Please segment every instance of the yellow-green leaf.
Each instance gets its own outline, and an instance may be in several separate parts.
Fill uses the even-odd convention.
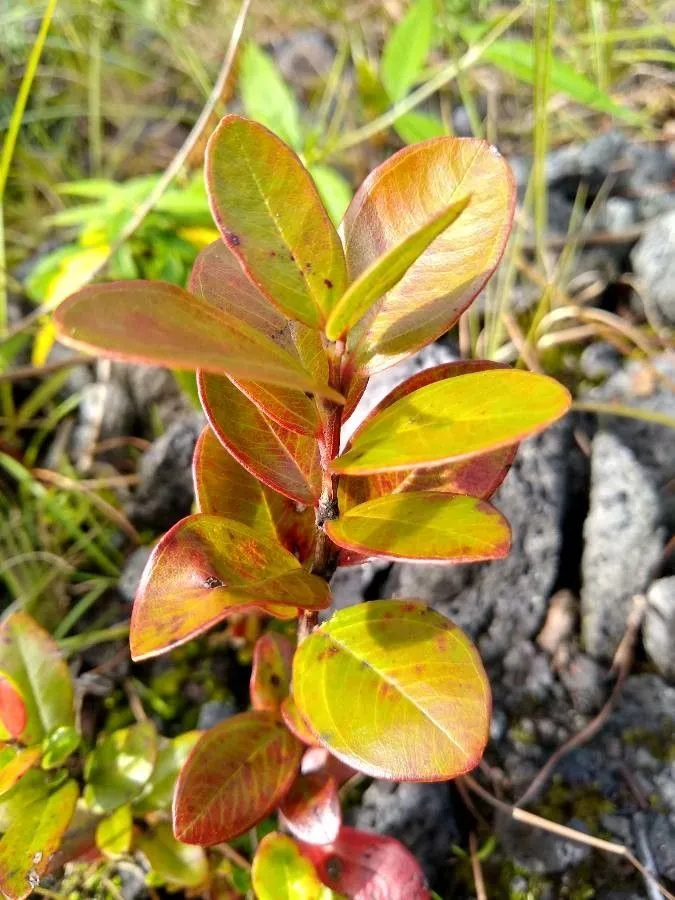
[[[10,900],[24,900],[39,883],[73,816],[79,792],[77,782],[69,780],[55,791],[50,790],[47,777],[44,772],[34,771],[23,778],[4,802],[4,816],[9,822],[9,826],[0,840],[0,890]]]
[[[330,888],[324,886],[320,880],[312,863],[302,855],[295,841],[286,835],[274,832],[264,837],[257,849],[252,868],[252,885],[258,900],[330,900],[337,897]]]
[[[327,337],[331,340],[336,340],[343,336],[370,308],[378,300],[398,283],[411,266],[436,238],[458,218],[469,203],[469,197],[465,196],[450,204],[441,212],[389,249],[368,266],[349,287],[338,301],[330,315],[325,329]]]
[[[420,388],[396,401],[370,420],[354,437],[351,448],[332,463],[332,471],[354,475],[403,469],[464,459],[515,443],[544,429],[568,410],[571,400],[569,392],[552,378],[517,370],[496,369],[472,373],[438,381]]]
[[[431,48],[433,28],[434,4],[433,0],[415,0],[401,20],[393,30],[384,48],[381,65],[381,76],[382,82],[392,101],[399,101],[415,83],[428,57]]]
[[[136,840],[136,847],[147,859],[153,875],[163,883],[172,888],[198,888],[208,880],[208,860],[202,847],[182,843],[174,838],[170,824],[160,822],[147,832],[139,834]]]
[[[53,638],[25,613],[17,612],[9,616],[0,627],[0,676],[6,674],[19,692],[26,711],[26,720],[19,739],[23,744],[31,745],[39,743],[45,735],[61,725],[74,726],[75,720],[73,687],[70,672]]]
[[[452,564],[502,558],[508,554],[510,547],[510,530],[507,520],[491,505],[474,497],[430,492],[416,492],[385,495],[351,508],[339,518],[325,523],[324,528],[331,540],[339,546],[362,554],[396,560],[429,561]]]
[[[119,857],[129,852],[131,845],[133,830],[133,819],[130,805],[125,804],[99,822],[96,829],[96,845],[103,855],[109,858]]]
[[[210,138],[206,153],[205,170],[211,210],[224,240],[240,261],[249,277],[272,302],[289,317],[316,329],[323,325],[331,308],[346,286],[346,267],[342,245],[309,174],[295,153],[277,137],[261,125],[234,115],[226,115]]]
[[[0,797],[8,792],[23,776],[40,762],[41,748],[37,747],[24,748],[18,749],[9,745],[2,748],[2,756],[0,756]]]
[[[491,703],[488,681],[476,650],[458,626],[419,602],[382,600],[342,609],[301,643],[295,655],[293,675],[294,699],[303,718],[330,752],[351,766],[371,776],[401,781],[439,781],[453,778],[474,768],[481,758],[488,736]]]
[[[160,738],[158,742],[158,749],[156,763],[149,780],[146,784],[140,796],[133,801],[133,808],[136,813],[143,814],[154,812],[170,810],[172,803],[176,780],[182,766],[201,735],[200,731],[194,730],[182,734],[172,739]]]
[[[142,790],[150,778],[154,768],[157,755],[157,735],[153,722],[142,722],[103,736],[86,760],[84,773],[86,782],[84,797],[91,810],[98,813],[107,813],[133,800]]]

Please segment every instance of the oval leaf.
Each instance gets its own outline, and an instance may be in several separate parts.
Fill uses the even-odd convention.
[[[230,314],[207,303],[175,285],[157,281],[127,281],[89,286],[68,298],[53,313],[60,340],[71,346],[124,361],[183,369],[203,369],[319,393],[342,403],[341,396],[324,384],[315,383],[301,365],[265,335]]]
[[[193,844],[209,845],[229,840],[246,831],[267,815],[285,794],[294,779],[301,756],[302,745],[270,712],[252,711],[232,717],[206,732],[195,746],[179,776],[174,802],[174,833],[178,840]]]
[[[171,810],[175,785],[179,773],[189,754],[201,736],[201,732],[195,730],[180,735],[172,739],[160,738],[158,742],[158,749],[155,767],[149,780],[146,784],[141,795],[133,801],[134,812],[142,815],[152,812]]]
[[[110,815],[100,820],[96,828],[96,845],[102,854],[108,858],[115,858],[127,854],[131,846],[133,830],[133,821],[131,807],[126,804],[117,809]]]
[[[500,259],[509,233],[514,209],[515,189],[512,173],[504,159],[484,141],[439,137],[399,151],[369,175],[357,192],[345,216],[343,228],[349,277],[353,282],[372,263],[458,199],[458,194],[470,194],[469,204],[460,217],[435,240],[380,303],[350,333],[348,343],[352,369],[365,370],[371,374],[392,365],[449,330],[485,284]]]
[[[205,884],[209,876],[207,856],[202,848],[182,843],[176,840],[168,823],[159,822],[150,830],[139,834],[136,840],[136,847],[147,859],[153,874],[163,883],[174,888],[197,888]]]
[[[0,840],[0,890],[10,900],[22,900],[30,894],[49,864],[50,859],[57,849],[74,813],[79,792],[77,782],[69,780],[54,792],[50,792],[45,775],[40,772],[32,772],[23,779],[7,801],[5,810],[10,826]]]
[[[449,205],[439,213],[385,252],[367,267],[352,283],[339,300],[330,315],[325,330],[327,337],[331,340],[336,340],[342,337],[360,320],[373,304],[398,283],[410,267],[435,239],[459,217],[469,203],[469,197],[465,196]]]
[[[254,709],[278,712],[282,702],[289,692],[294,648],[292,643],[283,635],[273,632],[269,632],[258,639],[254,647],[250,689],[251,703]]]
[[[189,281],[189,291],[204,301],[246,323],[266,336],[300,363],[317,382],[326,383],[328,379],[328,363],[319,332],[287,320],[246,277],[238,261],[229,248],[221,241],[216,241],[202,250],[196,260]],[[301,391],[262,383],[236,379],[238,386],[266,415],[287,428],[302,434],[314,434],[319,430],[320,422],[316,403]]]
[[[336,840],[341,824],[341,808],[335,780],[329,775],[319,772],[299,776],[281,803],[279,809],[281,821],[297,839],[314,844],[326,844]]]
[[[143,722],[108,734],[104,734],[86,760],[84,773],[86,782],[84,798],[91,810],[97,813],[108,813],[126,804],[138,796],[150,778],[157,758],[157,735],[153,722]]]
[[[434,467],[379,473],[364,477],[341,477],[338,489],[339,508],[343,513],[354,506],[380,496],[396,492],[429,491],[457,494],[465,494],[485,500],[490,498],[501,484],[509,470],[517,451],[517,445],[512,445],[489,453]],[[468,360],[441,364],[419,372],[409,378],[390,392],[366,418],[355,432],[355,436],[378,415],[399,399],[428,384],[448,378],[479,371],[507,368],[500,364],[485,360]]]
[[[325,747],[349,765],[369,775],[399,781],[439,781],[454,778],[474,768],[482,756],[488,736],[491,703],[488,682],[478,654],[462,631],[447,619],[418,602],[380,600],[341,610],[302,642],[295,654],[293,674],[294,697],[300,713]]]
[[[210,425],[220,441],[242,466],[267,486],[302,504],[315,506],[320,493],[321,477],[318,443],[315,438],[294,433],[269,420],[226,378],[200,371],[198,381],[200,399]]]
[[[256,610],[282,618],[294,618],[299,608],[320,610],[330,605],[330,590],[323,580],[306,572],[295,557],[278,545],[264,539],[241,523],[215,516],[198,514],[183,519],[165,534],[155,547],[146,565],[133,608],[130,633],[131,654],[134,659],[144,659],[179,645],[219,623],[231,614]]]
[[[193,460],[193,473],[198,512],[216,515],[237,521],[250,527],[260,536],[279,543],[302,563],[312,556],[316,539],[315,515],[312,507],[299,507],[297,503],[266,486],[246,470],[222,445],[208,425],[198,439]]]
[[[426,385],[403,397],[371,419],[352,440],[351,449],[334,460],[330,468],[336,472],[357,475],[399,470],[460,460],[513,444],[544,429],[569,409],[571,399],[568,391],[552,378],[517,370],[490,370],[467,374]]]
[[[320,877],[325,884],[354,900],[430,900],[430,895],[423,872],[412,854],[398,840],[343,826],[336,841],[329,845],[321,846],[303,843],[301,847],[303,854],[314,863]]]
[[[41,747],[34,747],[18,749],[10,746],[2,748],[0,759],[0,797],[8,791],[28,772],[40,762]]]
[[[300,851],[297,844],[288,836],[274,832],[265,836],[258,847],[252,866],[252,885],[258,900],[329,900],[334,894],[322,884],[312,864]]]
[[[335,544],[343,548],[370,556],[395,560],[428,561],[452,564],[503,558],[510,550],[510,529],[507,520],[490,504],[473,497],[430,492],[385,495],[352,508],[339,518],[325,523],[324,530]]]
[[[320,328],[337,298],[344,292],[347,276],[342,245],[309,174],[293,151],[263,126],[233,114],[223,118],[209,140],[205,161],[206,181],[212,213],[224,240],[238,258],[249,277],[272,302],[289,317],[314,328]]]
[[[17,740],[25,729],[28,722],[28,714],[25,702],[15,683],[5,675],[0,674],[0,739],[4,740],[8,739]]]
[[[70,672],[55,641],[28,614],[17,612],[10,615],[0,627],[0,672],[20,696],[25,706],[25,725],[17,737],[23,744],[32,745],[38,743],[51,731],[61,725],[74,726],[75,720],[73,687]],[[23,713],[13,705],[11,715],[14,728],[19,726]]]

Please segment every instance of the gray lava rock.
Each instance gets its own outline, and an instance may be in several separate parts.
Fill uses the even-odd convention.
[[[394,566],[387,590],[389,594],[401,597],[418,597],[430,603],[475,637],[482,633],[479,648],[485,661],[500,658],[521,639],[533,637],[540,629],[557,575],[562,538],[561,524],[565,506],[570,440],[569,421],[563,421],[542,434],[522,443],[511,471],[493,501],[510,521],[513,533],[513,549],[505,560],[466,566],[423,566],[404,564]]]
[[[648,603],[643,626],[643,634],[645,649],[649,657],[664,677],[670,681],[675,682],[675,575],[655,581],[648,591]]]
[[[664,530],[661,525],[658,492],[649,473],[636,459],[633,453],[612,434],[600,431],[594,439],[591,462],[591,489],[589,514],[584,525],[584,546],[582,562],[582,633],[586,650],[592,657],[608,660],[612,658],[624,633],[633,595],[646,591],[661,557],[664,540]]]
[[[157,439],[144,456],[139,467],[140,482],[128,510],[130,518],[139,527],[147,527],[157,531],[164,531],[190,513],[194,497],[191,466],[195,444],[204,423],[202,418],[196,414],[172,424],[163,435]]]
[[[193,410],[189,401],[178,385],[171,371],[161,368],[123,364],[115,364],[114,374],[126,385],[135,407],[136,414],[143,426],[145,433],[152,433],[158,419],[165,429],[175,421],[189,415]]]
[[[144,871],[139,866],[128,860],[122,860],[116,863],[115,868],[117,874],[120,880],[120,893],[124,900],[140,900],[150,895],[146,884]]]
[[[670,325],[675,325],[675,209],[651,221],[630,256],[634,271],[662,319]]]
[[[430,882],[434,883],[441,874],[449,858],[451,846],[460,842],[460,833],[455,819],[448,783],[395,783],[375,780],[364,793],[360,805],[347,813],[348,822],[358,828],[391,836],[403,842],[420,862]]]
[[[335,573],[330,583],[334,609],[342,609],[361,602],[366,599],[366,595],[375,577],[382,576],[391,567],[391,563],[386,560],[374,559],[357,566],[340,567]],[[328,610],[326,614],[328,618],[332,612]]]
[[[234,701],[227,701],[223,702],[222,701],[208,701],[201,705],[198,716],[197,729],[204,730],[208,730],[223,721],[235,715],[238,711]]]
[[[304,90],[310,90],[317,86],[327,74],[331,67],[335,56],[335,48],[325,34],[317,29],[296,30],[290,37],[279,44],[275,51],[278,65],[285,80],[289,83]]]
[[[615,234],[620,234],[628,230],[635,225],[637,217],[637,212],[635,203],[628,199],[621,197],[609,197],[602,210],[599,222],[599,226],[610,233]]]
[[[675,881],[675,816],[668,816],[661,814],[655,816],[649,829],[649,843],[659,874],[664,878]]]
[[[555,150],[548,154],[546,165],[546,174],[549,185],[557,187],[573,197],[580,182],[587,183],[592,193],[597,191],[608,176],[618,168],[621,159],[628,147],[628,142],[624,135],[617,131],[612,130],[604,133],[583,144],[572,144]]]
[[[641,465],[648,470],[659,488],[675,476],[675,442],[672,438],[672,432],[663,426],[631,418],[602,415],[598,420],[603,430],[613,433],[631,450]],[[605,384],[590,390],[585,396],[590,399],[623,404],[675,416],[675,394],[665,380],[651,374],[649,368],[639,361],[633,361],[610,377]],[[650,365],[669,380],[675,380],[675,353],[665,353],[650,360]]]
[[[583,350],[579,358],[579,368],[582,375],[591,381],[596,382],[606,379],[621,368],[622,357],[618,350],[612,344],[602,341],[594,341]]]
[[[119,592],[126,601],[130,603],[134,601],[137,590],[145,567],[151,553],[151,548],[147,547],[139,547],[130,555],[126,562],[119,578],[117,587]]]
[[[590,848],[584,845],[562,839],[553,835],[517,822],[505,815],[499,815],[496,822],[496,833],[500,840],[504,853],[518,865],[532,873],[541,875],[562,873],[584,861],[590,854]],[[570,826],[583,831],[583,823],[571,821]]]
[[[129,394],[122,384],[114,379],[106,382],[94,382],[86,384],[82,387],[82,397],[78,411],[78,423],[73,434],[73,448],[76,458],[81,458],[83,454],[89,453],[94,444],[106,439],[132,433],[135,417],[135,409]]]
[[[585,654],[577,653],[569,660],[567,664],[559,673],[560,679],[569,693],[575,709],[584,714],[591,714],[597,712],[606,698],[605,677],[605,671],[597,662]]]

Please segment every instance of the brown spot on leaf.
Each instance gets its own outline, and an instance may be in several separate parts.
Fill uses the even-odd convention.
[[[322,661],[326,659],[329,659],[339,653],[339,648],[329,643],[317,656],[317,661]]]
[[[272,673],[270,676],[270,682],[273,687],[279,687],[281,683],[281,680],[277,673]]]
[[[205,579],[203,584],[204,588],[211,589],[225,586],[221,580],[214,576],[210,576]]]
[[[329,289],[333,289],[333,282],[329,279],[324,277],[323,281],[324,285]]]
[[[241,242],[241,238],[236,233],[227,231],[224,235],[225,241],[229,246],[234,247],[240,246]]]

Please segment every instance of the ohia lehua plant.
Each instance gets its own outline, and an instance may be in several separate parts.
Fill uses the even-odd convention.
[[[298,619],[296,645],[272,629],[255,646],[250,709],[201,735],[180,772],[173,804],[173,833],[181,842],[206,845],[229,841],[278,808],[283,825],[295,838],[273,833],[260,844],[252,872],[259,897],[278,896],[283,871],[355,898],[371,871],[385,869],[394,893],[406,884],[407,898],[429,896],[413,860],[395,841],[341,827],[336,787],[352,770],[398,782],[454,779],[477,765],[486,744],[491,703],[485,672],[474,647],[457,626],[416,599],[371,601],[332,613],[329,581],[336,568],[375,558],[451,564],[503,558],[510,549],[509,524],[488,501],[508,471],[519,441],[561,417],[570,405],[567,391],[551,378],[480,361],[449,363],[418,373],[396,388],[358,427],[344,447],[340,437],[370,378],[448,332],[483,287],[501,257],[513,216],[514,186],[510,168],[496,150],[480,140],[440,137],[402,149],[372,172],[359,189],[336,231],[300,158],[273,133],[253,122],[230,114],[221,121],[208,143],[205,166],[209,201],[221,238],[200,252],[186,290],[160,282],[122,282],[89,286],[64,302],[54,316],[64,342],[120,360],[197,370],[200,398],[208,423],[195,449],[194,476],[198,512],[180,521],[154,546],[133,607],[130,642],[133,658],[141,661],[188,641],[232,616],[252,611],[280,620]]]

